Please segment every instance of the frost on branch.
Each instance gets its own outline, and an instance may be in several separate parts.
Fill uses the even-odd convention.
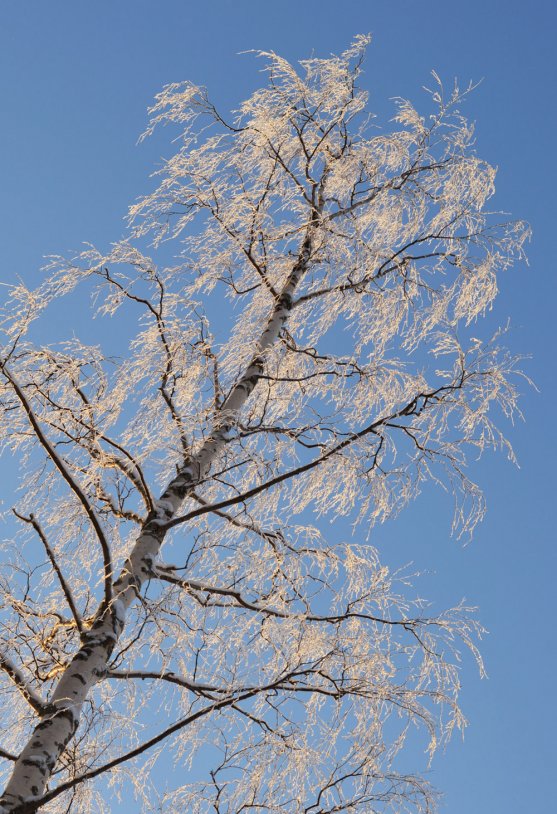
[[[465,93],[434,90],[424,116],[407,101],[399,101],[394,123],[370,125],[366,94],[358,85],[366,37],[338,57],[305,60],[298,69],[273,53],[264,54],[266,81],[229,119],[215,109],[206,90],[187,83],[169,85],[157,96],[146,135],[163,125],[178,129],[177,148],[160,169],[153,191],[132,207],[127,238],[103,249],[89,246],[73,261],[51,257],[42,286],[14,286],[1,314],[0,445],[22,474],[0,585],[2,599],[1,672],[7,703],[2,730],[7,782],[1,812],[101,811],[110,796],[134,794],[145,810],[168,811],[430,811],[435,795],[421,776],[400,770],[399,755],[415,726],[429,755],[465,722],[458,705],[458,648],[464,645],[477,657],[478,629],[470,609],[462,606],[435,616],[413,598],[408,576],[389,572],[387,554],[364,544],[376,523],[394,517],[431,479],[455,493],[455,532],[470,534],[484,510],[480,489],[466,475],[467,457],[497,447],[512,453],[496,422],[516,415],[517,362],[502,347],[502,334],[483,341],[480,320],[497,295],[497,278],[521,253],[528,228],[485,211],[494,188],[494,170],[474,154],[472,129],[459,112]],[[50,304],[67,296],[75,331],[96,315],[97,341],[35,342]],[[163,761],[174,791],[155,792],[150,770]],[[321,529],[321,518],[354,522],[356,538],[345,544],[340,524]],[[81,313],[77,288],[92,295],[92,313]]]

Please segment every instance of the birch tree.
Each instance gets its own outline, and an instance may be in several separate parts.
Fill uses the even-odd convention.
[[[480,490],[466,475],[466,459],[490,448],[509,448],[496,422],[515,413],[518,370],[497,336],[484,342],[469,335],[497,294],[497,277],[521,252],[528,228],[486,210],[496,172],[474,153],[473,130],[459,111],[463,93],[436,85],[422,117],[408,101],[398,101],[393,121],[378,125],[357,82],[367,39],[361,36],[339,57],[305,60],[295,67],[273,53],[263,54],[267,82],[229,118],[216,110],[205,89],[186,82],[166,86],[155,100],[147,133],[168,124],[177,150],[159,168],[152,192],[131,207],[129,233],[106,250],[88,246],[76,259],[52,258],[37,289],[14,283],[2,311],[0,434],[5,463],[22,473],[11,516],[18,529],[5,544],[1,583],[2,763],[7,777],[0,812],[98,812],[123,799],[127,810],[209,812],[344,812],[431,811],[436,794],[402,757],[409,732],[430,754],[464,723],[458,704],[458,649],[469,648],[476,657],[477,622],[462,604],[436,616],[413,597],[408,574],[390,570],[374,546],[373,525],[393,517],[433,479],[455,495],[455,532],[469,534],[484,512]],[[68,337],[59,338],[61,308],[65,309]]]

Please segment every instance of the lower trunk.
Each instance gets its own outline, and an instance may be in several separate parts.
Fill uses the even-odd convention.
[[[56,764],[78,727],[82,705],[93,687],[105,675],[111,655],[124,627],[126,611],[142,584],[150,575],[153,561],[162,543],[163,535],[157,533],[156,524],[160,521],[156,518],[147,523],[135,546],[134,551],[115,585],[114,598],[110,606],[83,635],[81,647],[67,667],[56,688],[45,712],[15,764],[12,774],[4,793],[0,799],[0,814],[18,811],[34,811],[33,803],[43,796],[47,783]]]

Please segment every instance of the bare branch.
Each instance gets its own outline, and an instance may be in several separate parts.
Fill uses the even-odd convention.
[[[368,435],[373,434],[378,436],[378,446],[374,456],[376,461],[382,445],[382,439],[378,431],[381,427],[386,426],[394,419],[415,414],[420,414],[427,405],[438,400],[441,394],[452,392],[462,386],[462,380],[458,385],[442,386],[428,393],[420,393],[411,400],[402,408],[387,416],[377,419],[362,430],[352,433],[345,439],[334,446],[312,461],[292,469],[266,481],[234,497],[216,502],[191,511],[184,515],[175,517],[163,526],[165,531],[209,512],[215,512],[246,501],[260,493],[311,470],[319,466],[331,457],[337,454]]]
[[[0,370],[12,387],[23,408],[39,442],[62,477],[81,504],[94,529],[101,548],[104,568],[104,608],[109,606],[112,596],[112,562],[109,544],[101,525],[90,503],[82,489],[71,475],[68,469],[44,433],[30,403],[24,393],[22,388],[3,362],[0,362]]]
[[[77,608],[70,588],[57,561],[52,548],[49,543],[43,530],[32,513],[27,517],[12,509],[15,516],[22,521],[29,524],[33,527],[42,543],[52,566],[56,574],[65,597],[75,622],[76,626],[80,633],[83,631],[82,620]]]
[[[37,714],[41,715],[45,714],[48,706],[42,699],[29,685],[27,680],[19,669],[4,653],[0,652],[0,668],[8,675],[27,702],[34,710]]]

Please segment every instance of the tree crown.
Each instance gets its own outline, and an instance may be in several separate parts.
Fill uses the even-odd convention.
[[[24,471],[16,511],[30,542],[15,544],[2,581],[4,677],[17,699],[5,718],[6,755],[18,756],[30,713],[41,719],[24,760],[59,772],[50,784],[24,794],[20,756],[3,802],[5,812],[40,805],[61,812],[77,789],[73,810],[94,811],[99,793],[86,781],[111,768],[115,781],[131,780],[146,802],[152,795],[147,771],[130,775],[128,762],[141,754],[146,770],[171,742],[179,761],[189,768],[202,747],[209,746],[214,768],[160,797],[160,810],[348,811],[426,809],[434,798],[426,782],[395,769],[410,723],[426,728],[430,752],[463,720],[458,705],[457,639],[476,651],[477,624],[465,606],[430,619],[364,540],[371,525],[395,515],[431,479],[450,487],[456,496],[455,529],[468,534],[483,514],[482,494],[466,475],[467,455],[507,444],[496,421],[516,412],[517,361],[500,346],[500,335],[485,343],[469,335],[497,294],[497,275],[521,255],[528,228],[486,210],[496,171],[474,154],[473,129],[458,110],[464,95],[456,87],[446,96],[439,81],[430,98],[435,111],[426,119],[401,99],[393,122],[383,130],[366,111],[367,94],[357,86],[367,39],[360,36],[340,57],[304,60],[299,70],[273,53],[265,53],[268,84],[252,95],[229,122],[214,108],[205,89],[187,82],[169,85],[156,98],[146,136],[161,124],[179,128],[176,152],[160,168],[155,189],[130,208],[130,234],[104,252],[90,246],[75,259],[51,258],[45,281],[35,290],[15,284],[3,312],[0,442]],[[116,319],[116,338],[130,350],[117,357],[100,332],[98,342],[34,343],[34,325],[62,297],[81,306],[80,289],[92,291],[95,314]],[[359,524],[355,542],[341,542],[314,518],[348,518]],[[71,733],[56,755],[42,724],[71,717]],[[154,726],[154,710],[175,713],[162,733]],[[76,681],[88,686],[79,703],[68,696]],[[89,659],[92,676],[77,671]]]

